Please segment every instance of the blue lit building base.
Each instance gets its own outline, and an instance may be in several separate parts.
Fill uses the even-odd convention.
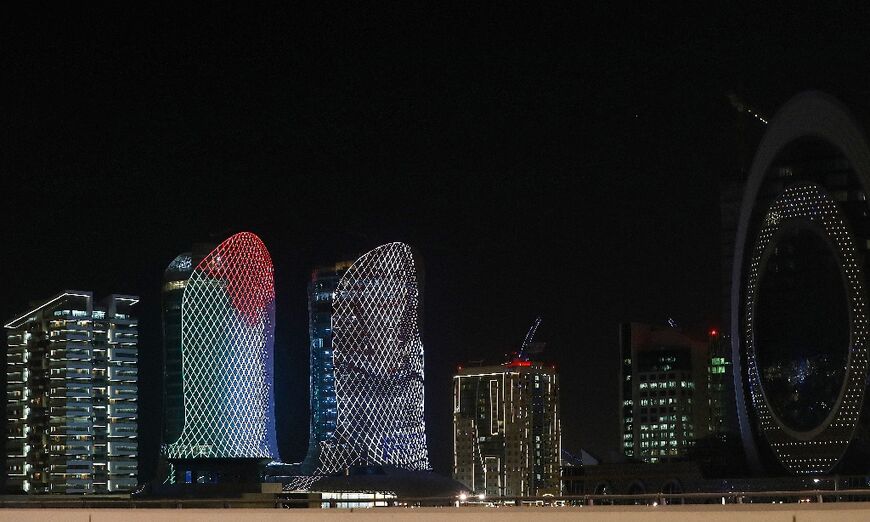
[[[171,459],[174,473],[174,485],[182,489],[191,486],[233,485],[244,488],[245,485],[259,485],[262,481],[265,468],[269,461],[258,459],[234,459]]]

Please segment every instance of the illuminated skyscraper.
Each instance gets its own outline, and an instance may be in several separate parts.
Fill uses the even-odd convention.
[[[163,441],[175,441],[180,436],[184,421],[184,412],[182,378],[182,356],[181,333],[182,304],[184,291],[192,270],[192,257],[190,253],[185,253],[176,257],[169,265],[164,273],[164,285],[162,291],[163,332],[164,338],[163,396],[164,412],[162,419],[163,423]]]
[[[460,368],[454,379],[454,462],[453,477],[475,493],[491,496],[538,496],[546,494],[561,495],[561,437],[558,375],[553,367],[526,360],[516,359],[504,365]]]
[[[184,286],[181,307],[181,350],[184,421],[179,437],[167,447],[168,458],[174,464],[176,482],[218,482],[245,479],[241,471],[246,461],[252,470],[261,462],[278,458],[275,436],[273,377],[274,289],[272,258],[260,239],[252,233],[244,232],[231,236],[201,260],[192,270]]]
[[[736,434],[736,416],[734,410],[733,367],[731,360],[730,338],[717,329],[712,329],[709,333],[709,347],[707,371],[706,396],[708,412],[707,423],[707,433],[712,434]]]
[[[305,474],[314,473],[320,462],[321,446],[333,441],[336,428],[337,412],[337,404],[335,392],[335,378],[333,362],[332,327],[332,313],[333,297],[341,278],[352,263],[348,261],[314,269],[308,289],[309,305],[310,367],[310,432],[308,452],[301,471]]]
[[[6,466],[7,486],[33,493],[103,493],[130,492],[136,488],[138,472],[138,448],[137,371],[138,349],[137,321],[131,312],[139,298],[132,296],[112,295],[95,307],[91,292],[67,290],[44,302],[7,324],[7,417]]]
[[[723,350],[719,331],[711,330],[706,341],[694,338],[674,328],[637,323],[624,323],[619,326],[619,340],[621,353],[620,398],[622,437],[621,443],[624,456],[652,463],[683,459],[698,439],[727,432],[727,403],[730,399],[725,381],[730,363]]]
[[[866,474],[870,469],[870,417],[866,397],[868,368],[868,322],[867,267],[870,242],[870,149],[862,127],[842,104],[821,92],[800,93],[782,107],[770,121],[749,172],[737,227],[731,294],[731,328],[738,416],[747,458],[755,467],[801,474],[847,473]]]
[[[411,470],[425,470],[429,468],[424,422],[423,349],[419,330],[422,302],[419,261],[411,247],[402,243],[389,243],[370,251],[348,266],[339,263],[332,271],[317,271],[310,290],[312,369],[312,435],[305,467],[316,474],[324,475],[342,472],[352,466],[388,465]],[[325,304],[331,304],[331,314],[327,322],[326,314],[329,309]]]

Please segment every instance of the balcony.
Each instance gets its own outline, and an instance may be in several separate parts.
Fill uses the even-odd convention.
[[[65,391],[60,391],[57,395],[68,398],[91,398],[93,394],[92,390],[88,388],[66,388]]]
[[[67,456],[92,456],[94,452],[92,446],[88,445],[76,446],[68,445],[66,449],[63,454]]]
[[[137,460],[127,459],[125,460],[111,460],[108,464],[108,470],[110,474],[125,474],[136,473],[138,468]]]
[[[112,456],[129,455],[135,456],[138,452],[138,445],[137,441],[125,440],[123,441],[113,442],[109,442],[107,448],[108,455]]]
[[[108,482],[107,488],[110,492],[121,491],[127,491],[135,489],[137,485],[137,479],[134,477],[112,477]]]
[[[92,371],[93,365],[90,358],[85,359],[75,358],[77,359],[57,360],[51,360],[49,366],[50,369],[69,370],[73,371],[78,370],[88,370],[88,372]],[[64,356],[68,356],[68,353],[57,354],[63,357]],[[79,354],[75,354],[77,358]]]
[[[136,403],[130,403],[114,404],[109,406],[108,417],[114,419],[129,419],[137,417],[138,413]]]
[[[138,395],[138,386],[134,384],[117,384],[108,387],[108,395],[110,399],[120,400],[129,399],[136,399]]]
[[[134,347],[119,346],[110,348],[109,353],[109,360],[113,362],[115,361],[122,362],[136,362],[138,357],[138,350]]]
[[[86,342],[91,340],[91,335],[87,332],[81,332],[69,331],[61,334],[60,338],[61,337],[68,341],[77,341]]]
[[[108,424],[108,436],[113,437],[128,437],[137,435],[137,423],[133,422],[116,422]]]

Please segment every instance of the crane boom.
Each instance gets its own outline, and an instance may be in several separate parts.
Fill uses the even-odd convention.
[[[521,346],[520,353],[524,352],[525,349],[532,343],[537,330],[542,320],[541,316],[538,316],[530,328]]]

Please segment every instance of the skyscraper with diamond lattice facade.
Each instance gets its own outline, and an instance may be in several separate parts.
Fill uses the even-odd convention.
[[[423,349],[420,333],[422,306],[422,273],[419,257],[410,246],[402,243],[388,243],[368,252],[349,265],[336,268],[340,278],[319,289],[331,305],[328,332],[324,330],[325,318],[312,316],[312,350],[323,351],[311,359],[329,363],[316,367],[312,362],[312,394],[318,393],[317,401],[312,396],[312,419],[320,419],[325,423],[312,428],[312,439],[306,464],[314,474],[334,474],[355,466],[391,466],[412,470],[429,470],[424,420]],[[311,305],[314,312],[323,307]],[[309,299],[316,299],[316,292],[312,292]],[[325,429],[330,426],[333,418],[334,430]]]
[[[254,472],[244,472],[260,462],[278,459],[275,431],[273,376],[274,294],[273,266],[270,255],[261,240],[251,232],[241,232],[226,239],[193,267],[184,287],[181,308],[181,356],[184,420],[180,435],[168,445],[166,452],[174,467],[175,482],[206,483],[253,479]],[[242,466],[244,460],[252,466]]]

